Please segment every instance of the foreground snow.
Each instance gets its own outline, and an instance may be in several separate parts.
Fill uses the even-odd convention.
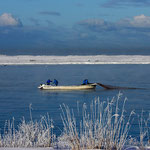
[[[55,150],[52,148],[0,148],[0,150]]]
[[[58,64],[150,64],[150,56],[136,55],[104,55],[78,56],[74,56],[70,55],[66,56],[40,56],[22,55],[12,56],[0,55],[0,65],[17,65],[36,64],[51,64],[49,65]]]
[[[0,148],[0,150],[72,150],[70,149],[56,148],[55,149],[51,148],[50,148]],[[130,147],[123,149],[125,150],[142,150],[138,147],[136,146],[132,146]],[[150,150],[150,147],[144,147],[146,148],[142,149],[143,150]],[[88,150],[90,150],[89,148]],[[94,150],[96,150],[95,148]]]

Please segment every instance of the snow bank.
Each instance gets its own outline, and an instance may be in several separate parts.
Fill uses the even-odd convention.
[[[11,148],[5,147],[7,148],[0,148],[0,150],[55,150],[52,148]]]
[[[72,55],[64,56],[40,56],[24,55],[10,56],[4,55],[0,55],[0,65],[28,65],[33,64],[31,65],[40,64],[46,64],[50,65],[59,64],[150,64],[150,56],[136,55],[99,55],[81,56]]]

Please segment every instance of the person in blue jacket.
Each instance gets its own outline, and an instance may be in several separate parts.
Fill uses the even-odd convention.
[[[83,85],[85,85],[89,84],[88,79],[84,79],[86,80],[83,80]]]
[[[51,81],[52,82],[49,78],[46,83],[48,85],[50,85]]]
[[[55,79],[54,78],[53,84],[55,84],[57,86],[58,85],[58,81]]]

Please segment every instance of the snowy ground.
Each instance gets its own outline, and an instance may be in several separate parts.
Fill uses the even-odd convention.
[[[60,149],[46,148],[0,148],[0,150],[72,150],[70,149],[62,149],[58,148]],[[132,146],[130,147],[123,150],[141,150],[140,148],[135,146]],[[148,147],[143,149],[142,150],[150,150],[150,148]],[[90,150],[92,149],[87,149]],[[94,150],[96,150],[95,148]]]
[[[47,64],[51,65],[56,64],[150,64],[150,56],[136,55],[102,55],[84,56],[74,56],[70,55],[66,56],[40,56],[22,55],[12,56],[0,55],[0,65],[19,65],[38,64]]]
[[[0,150],[55,150],[52,148],[0,148]]]

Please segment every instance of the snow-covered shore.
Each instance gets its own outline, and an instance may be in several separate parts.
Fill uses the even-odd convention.
[[[40,56],[24,55],[10,56],[4,55],[0,55],[0,65],[25,65],[46,64],[50,65],[59,64],[150,64],[150,56],[136,55],[99,55],[81,56],[70,55],[66,56]]]
[[[33,148],[9,148],[5,147],[7,148],[0,148],[0,150],[72,150],[70,149],[58,148],[54,149],[49,147],[50,148],[35,148],[37,147]],[[125,149],[123,150],[141,150],[139,147],[135,146],[131,146]],[[150,150],[150,147],[145,147],[144,150]],[[101,150],[99,149],[87,149],[90,150]],[[86,148],[85,150],[87,150]]]
[[[55,150],[52,148],[35,148],[37,147],[33,148],[15,148],[3,147],[5,148],[0,148],[0,150]],[[62,148],[62,150],[63,150],[63,149]]]

